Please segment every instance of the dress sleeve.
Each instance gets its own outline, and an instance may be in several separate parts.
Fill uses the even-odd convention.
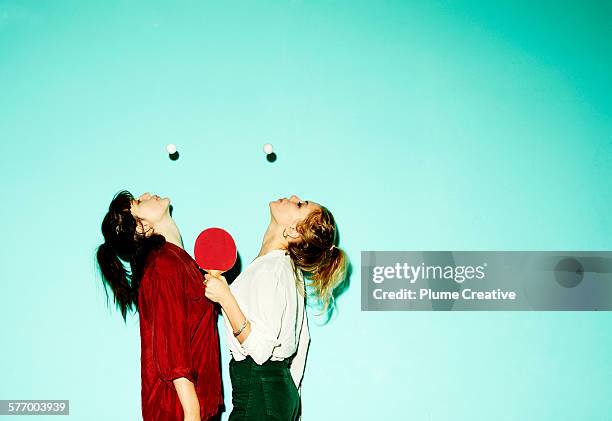
[[[301,381],[303,377],[307,354],[310,342],[310,338],[306,311],[304,307],[303,316],[299,339],[296,353],[291,363],[290,370],[293,380],[301,395]]]
[[[246,354],[251,356],[256,363],[260,365],[267,361],[272,355],[273,349],[281,344],[279,340],[282,322],[287,306],[287,299],[284,285],[275,269],[263,266],[259,269],[251,281],[254,282],[249,299],[249,312],[248,316],[251,326],[251,330],[247,338],[243,341],[242,346]]]
[[[159,258],[154,268],[152,287],[150,294],[150,309],[152,333],[152,347],[153,357],[161,379],[172,389],[176,390],[172,381],[183,376],[195,384],[197,379],[197,373],[192,364],[188,316],[188,302],[185,289],[185,280],[180,269],[182,262],[167,256]]]

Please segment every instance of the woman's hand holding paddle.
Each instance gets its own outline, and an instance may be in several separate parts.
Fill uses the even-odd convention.
[[[228,297],[233,297],[226,280],[221,274],[234,266],[237,258],[237,250],[234,240],[228,232],[220,228],[208,228],[201,232],[196,241],[194,252],[196,262],[200,268],[208,272],[205,276],[204,282],[206,286],[205,295],[208,299],[214,302],[219,303],[223,306],[225,301]]]
[[[204,282],[206,286],[205,292],[205,296],[210,300],[214,302],[219,303],[223,305],[224,301],[231,295],[230,289],[225,277],[221,275],[219,271],[211,270],[209,274],[205,274],[205,280]]]

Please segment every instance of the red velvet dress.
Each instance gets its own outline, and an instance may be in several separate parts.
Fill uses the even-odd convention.
[[[172,243],[166,242],[160,249],[150,252],[139,289],[139,303],[141,343],[142,415],[144,421],[183,421],[183,410],[172,380],[183,376],[194,383],[200,406],[201,420],[207,420],[217,414],[223,407],[223,395],[221,381],[219,342],[217,326],[218,311],[214,304],[204,296],[204,279],[196,263],[187,252]]]

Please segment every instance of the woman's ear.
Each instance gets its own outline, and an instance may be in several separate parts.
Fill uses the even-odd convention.
[[[289,226],[286,231],[287,235],[293,239],[296,239],[300,237],[302,235],[301,234],[296,228],[296,224],[293,224]]]
[[[139,235],[143,235],[144,233],[145,237],[151,229],[151,228],[147,222],[137,217],[136,222],[137,222],[136,227],[136,231]]]

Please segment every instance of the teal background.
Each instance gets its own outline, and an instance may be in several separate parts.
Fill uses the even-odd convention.
[[[245,265],[256,256],[269,218],[267,202],[294,193],[330,207],[340,225],[341,243],[355,266],[349,290],[338,299],[338,312],[326,326],[309,310],[312,341],[303,384],[304,420],[524,421],[611,420],[612,406],[612,315],[608,312],[406,312],[368,313],[360,311],[360,250],[611,250],[612,55],[612,7],[609,2],[363,1],[0,1],[0,158],[2,242],[0,281],[2,344],[0,399],[70,399],[72,420],[134,420],[140,417],[140,366],[137,316],[130,317],[125,325],[117,312],[107,307],[94,259],[102,217],[113,195],[120,189],[171,196],[188,252],[202,228],[222,225],[234,235]],[[228,357],[222,338],[225,393],[231,409]],[[273,142],[279,160],[268,164],[261,146]],[[167,143],[177,143],[181,159],[170,162],[164,148]]]

